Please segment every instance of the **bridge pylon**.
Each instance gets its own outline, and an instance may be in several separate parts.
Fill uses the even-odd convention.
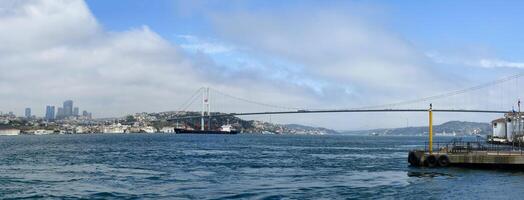
[[[428,150],[429,154],[432,154],[433,148],[433,129],[432,124],[433,126],[433,120],[432,113],[433,113],[432,109],[432,105],[430,102],[429,111],[428,109],[429,116],[429,120],[428,118],[429,123],[429,127],[428,125],[429,131],[429,135]]]
[[[202,103],[201,120],[201,130],[204,131],[205,129],[205,119],[206,113],[207,111],[207,115],[210,116],[210,110],[209,93],[209,87],[205,87],[202,91]],[[210,118],[209,120],[211,120]]]

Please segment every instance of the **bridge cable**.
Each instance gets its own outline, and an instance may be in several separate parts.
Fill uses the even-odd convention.
[[[497,85],[514,79],[518,79],[519,77],[524,76],[524,73],[520,73],[510,76],[506,77],[496,80],[464,89],[453,91],[440,94],[426,97],[417,99],[399,102],[395,103],[370,106],[368,106],[360,107],[359,109],[381,108],[386,107],[392,107],[417,103],[425,102],[438,99],[445,98],[477,90],[493,86],[493,85]]]
[[[260,102],[246,99],[244,98],[234,96],[217,90],[212,88],[209,89],[221,95],[231,98],[248,103],[254,104],[262,106],[274,108],[288,110],[299,110],[302,108],[290,107],[282,106],[270,104]]]
[[[196,98],[203,88],[204,87],[201,87],[193,93],[189,99],[183,104],[182,104],[178,110],[175,115],[179,115],[182,112],[184,112],[195,102]]]

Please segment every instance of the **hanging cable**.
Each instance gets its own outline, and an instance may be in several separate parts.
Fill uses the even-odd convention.
[[[185,112],[195,101],[197,96],[201,91],[204,88],[202,87],[201,87],[193,93],[191,97],[183,104],[181,106],[176,113],[176,115],[178,115],[182,112]]]
[[[292,107],[288,107],[276,105],[259,102],[246,99],[238,97],[228,94],[221,92],[212,88],[209,88],[213,91],[221,95],[234,99],[248,103],[254,104],[267,107],[275,108],[279,109],[292,110],[300,110],[301,108]]]
[[[374,108],[391,107],[405,105],[407,105],[415,103],[431,101],[461,94],[489,87],[503,83],[504,83],[511,80],[517,79],[522,76],[524,75],[524,73],[520,73],[518,74],[517,74],[500,79],[486,83],[471,87],[459,90],[449,92],[427,97],[411,100],[401,102],[371,106],[360,107],[359,109],[367,109]]]
[[[368,106],[353,108],[350,109],[365,109],[386,108],[390,108],[408,105],[413,104],[422,103],[450,97],[470,92],[476,91],[481,89],[490,87],[496,85],[503,84],[509,81],[516,79],[516,93],[518,93],[518,79],[522,76],[524,76],[524,73],[520,73],[513,75],[489,82],[459,90],[443,93],[436,95],[411,100],[379,105]],[[225,97],[226,97],[244,102],[261,106],[279,109],[290,110],[312,110],[308,109],[294,107],[290,107],[271,104],[255,101],[235,96],[210,88],[210,90]],[[203,88],[199,88],[192,96],[182,107],[184,108],[179,111],[184,111],[190,106],[194,103],[195,99],[198,94]],[[315,110],[323,110],[321,109],[312,109]],[[502,91],[503,95],[506,92]]]

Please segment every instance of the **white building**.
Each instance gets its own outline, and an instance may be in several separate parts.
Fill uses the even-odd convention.
[[[127,128],[128,127],[121,125],[123,124],[117,123],[119,124],[113,124],[108,126],[104,126],[103,129],[103,133],[125,133],[125,132]]]
[[[524,135],[524,113],[518,113],[514,112],[512,113],[506,113],[504,118],[500,118],[492,121],[492,127],[493,133],[490,139],[494,142],[505,143],[510,143],[517,139],[522,143],[522,138]]]
[[[53,134],[54,132],[53,130],[49,130],[39,129],[40,130],[35,130],[34,129],[33,134],[38,135],[42,135]]]
[[[142,130],[142,131],[146,133],[155,133],[157,132],[156,128],[155,128],[151,126],[147,126],[140,129]]]
[[[11,128],[8,128],[4,129],[0,129],[0,135],[18,135],[20,134],[20,130],[18,129]]]
[[[504,118],[500,118],[492,121],[493,138],[501,138],[506,139],[507,135],[506,130],[506,119]]]
[[[165,133],[175,133],[175,128],[173,127],[163,127],[160,131],[160,132]]]
[[[86,132],[86,129],[82,126],[79,126],[75,127],[75,133],[80,134],[82,134]]]

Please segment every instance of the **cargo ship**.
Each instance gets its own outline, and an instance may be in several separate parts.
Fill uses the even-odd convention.
[[[233,128],[232,125],[228,125],[230,124],[221,126],[220,130],[198,130],[184,129],[176,128],[175,131],[176,134],[238,134],[238,131]]]

